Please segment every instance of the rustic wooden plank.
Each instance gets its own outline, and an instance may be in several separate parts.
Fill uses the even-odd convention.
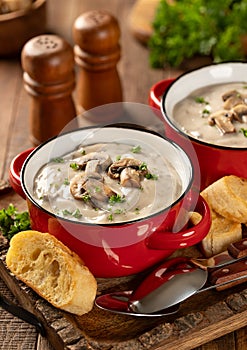
[[[37,335],[35,329],[30,327],[28,325],[6,312],[1,310],[1,318],[4,318],[5,322],[1,322],[0,327],[0,333],[1,345],[0,349],[17,350],[17,343],[20,342],[22,343],[22,349],[29,350],[35,350],[35,344]]]
[[[87,10],[102,8],[108,9],[119,18],[122,35],[121,39],[122,51],[122,58],[118,65],[124,88],[125,100],[142,103],[147,103],[148,92],[151,85],[162,78],[167,78],[177,76],[182,71],[170,70],[151,70],[148,65],[148,50],[133,39],[128,26],[128,17],[135,0],[93,0],[73,0],[73,2],[57,0],[48,0],[48,21],[50,30],[64,36],[67,40],[72,42],[71,27],[74,19],[81,13]],[[28,143],[27,125],[28,121],[28,100],[21,84],[21,69],[18,61],[3,61],[0,66],[0,83],[1,119],[5,127],[0,129],[1,149],[0,157],[1,173],[6,178],[8,164],[12,156],[27,147]],[[231,349],[246,350],[246,340],[247,327],[201,346],[196,350],[214,350]],[[97,338],[90,339],[90,344],[83,338],[73,345],[67,345],[68,349],[102,349],[113,349],[113,345],[102,341],[99,346]],[[1,207],[6,207],[11,201],[19,208],[24,210],[27,206],[24,201],[12,193],[1,197]],[[19,334],[22,330],[23,322],[15,328],[15,348],[29,349],[28,346],[35,346],[35,339],[30,338],[30,344],[23,344]],[[125,343],[117,344],[115,348],[138,349],[143,350],[143,346],[139,338],[134,338]],[[51,350],[49,345],[45,339],[38,337],[37,350]],[[162,337],[169,336],[171,319],[162,326]],[[192,310],[188,302],[179,316],[188,314]],[[6,325],[4,318],[0,317],[1,326],[9,333],[10,329]],[[66,327],[58,331],[64,336],[70,332]],[[6,344],[0,337],[0,350],[7,348]],[[208,301],[211,306],[215,303],[211,294]],[[48,307],[53,318],[57,311]],[[59,326],[56,323],[52,326],[57,330]],[[25,328],[27,334],[31,334],[29,328]],[[9,129],[14,136],[10,138]],[[202,337],[208,331],[202,331]],[[166,350],[171,347],[164,345]],[[153,339],[158,339],[158,333]],[[206,303],[204,298],[201,303]],[[43,308],[41,303],[38,308]],[[244,326],[241,322],[240,327]],[[108,313],[106,318],[110,317]],[[152,330],[156,328],[151,326]]]
[[[12,121],[11,126],[11,134],[17,135],[9,140],[9,148],[8,153],[6,159],[6,173],[11,161],[16,155],[25,150],[32,147],[29,137],[29,113],[28,115],[30,99],[25,90],[23,84],[22,74],[23,72],[20,66],[18,73],[20,79],[18,83],[18,98],[16,102],[16,107],[13,113]]]
[[[149,67],[148,49],[146,47],[142,46],[135,40],[133,40],[129,25],[129,18],[132,7],[130,6],[124,6],[124,2],[119,2],[118,15],[121,31],[122,58],[119,64],[119,72],[121,73],[124,95],[124,100],[128,102],[134,102],[146,104],[148,103],[149,88],[158,81],[164,77],[164,70],[151,70],[146,68]],[[134,4],[133,0],[131,3]]]
[[[239,329],[236,333],[236,349],[239,350],[244,350],[246,349],[247,339],[247,332],[246,327],[244,328]]]
[[[0,155],[0,163],[1,167],[0,172],[0,178],[6,178],[6,155],[8,151],[8,146],[10,138],[11,132],[11,128],[13,120],[14,111],[16,108],[16,101],[18,98],[18,92],[20,77],[18,73],[19,70],[17,62],[14,60],[7,61],[3,61],[0,67],[0,90],[1,112],[3,114],[1,117],[2,123],[0,128],[0,132],[1,146],[2,144]]]
[[[17,340],[21,342],[26,350],[35,350],[35,344],[37,336],[36,329],[32,326],[24,322],[18,318],[9,313],[0,307],[0,338],[1,340],[0,349],[16,350],[18,348],[16,346]],[[7,287],[3,280],[0,277],[0,291],[2,295],[3,295],[13,302],[18,304],[19,303]]]
[[[27,350],[34,350],[35,348],[36,337],[37,337],[35,328],[15,317],[6,311],[0,308],[0,338],[2,341],[0,347],[2,349],[16,350],[16,340],[19,339],[23,344]],[[0,289],[1,293],[10,300],[17,303],[17,302],[13,295],[10,291],[6,286],[2,279],[0,279]],[[18,328],[18,334],[16,331]]]
[[[157,346],[157,350],[167,349],[167,346],[169,346],[169,350],[175,350],[179,348],[185,350],[189,350],[201,345],[214,339],[219,338],[223,335],[232,332],[237,329],[243,325],[247,325],[245,320],[246,316],[246,311],[242,314],[238,314],[228,318],[228,322],[224,320],[211,325],[203,329],[203,335],[201,330],[197,331],[193,332],[193,331],[182,339],[176,339],[175,341],[168,343],[168,342],[158,347]],[[225,346],[224,348],[234,349],[234,337],[232,333],[227,339],[227,347]],[[219,343],[226,344],[225,338],[221,338],[221,340],[218,340]],[[206,349],[208,346],[206,344]]]
[[[227,349],[236,350],[235,346],[234,337],[234,333],[233,333],[220,338],[219,338],[212,342],[210,342],[198,348],[195,349],[199,350],[225,350]],[[229,343],[229,347],[228,345]]]
[[[54,349],[47,339],[41,336],[38,336],[37,345],[36,350],[57,350],[55,349]]]

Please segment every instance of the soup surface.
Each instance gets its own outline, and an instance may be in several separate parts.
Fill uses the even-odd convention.
[[[34,197],[40,206],[57,215],[72,220],[93,223],[113,223],[130,221],[145,217],[169,206],[182,194],[182,184],[180,176],[171,164],[161,155],[148,145],[136,146],[120,143],[105,143],[80,147],[76,150],[58,159],[54,159],[40,169],[35,178],[34,185]]]
[[[214,85],[202,88],[195,91],[176,105],[173,111],[173,119],[178,128],[194,138],[212,144],[224,146],[246,148],[247,146],[247,83],[243,82],[234,83]]]

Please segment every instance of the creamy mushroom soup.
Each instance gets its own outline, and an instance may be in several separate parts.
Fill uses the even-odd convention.
[[[243,148],[247,147],[247,83],[243,82],[234,83],[214,85],[202,88],[195,91],[176,105],[173,110],[173,119],[177,127],[193,138],[212,144],[231,147],[239,147]]]
[[[67,219],[93,223],[108,223],[124,222],[148,216],[170,206],[181,194],[182,188],[180,176],[166,159],[153,149],[147,146],[132,145],[116,143],[105,143],[80,147],[75,151],[53,160],[41,168],[35,178],[34,185],[34,197],[41,206],[57,215]]]

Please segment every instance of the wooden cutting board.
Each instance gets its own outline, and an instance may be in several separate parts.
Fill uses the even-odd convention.
[[[23,307],[36,314],[45,327],[48,340],[55,349],[81,350],[85,349],[96,350],[125,350],[129,349],[136,350],[158,349],[181,350],[189,350],[247,325],[247,292],[246,283],[222,292],[211,291],[194,296],[182,304],[180,311],[175,315],[167,317],[143,318],[113,314],[94,307],[92,311],[85,315],[79,317],[59,310],[53,307],[18,280],[10,273],[5,263],[5,257],[8,247],[8,242],[0,234],[0,276]],[[134,276],[116,279],[98,279],[98,294],[107,291],[133,288],[142,276]]]

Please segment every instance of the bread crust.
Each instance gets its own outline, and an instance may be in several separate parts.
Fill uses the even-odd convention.
[[[226,176],[218,180],[208,187],[202,192],[202,196],[206,199],[214,211],[220,215],[228,219],[238,223],[247,223],[247,179],[242,178],[232,175]]]
[[[209,186],[201,192],[201,196],[205,199],[209,206],[212,220],[210,229],[206,237],[201,241],[200,246],[201,250],[205,256],[209,258],[226,250],[229,244],[236,242],[242,239],[242,224],[246,224],[247,218],[247,180],[233,175],[229,175],[221,178]],[[192,213],[191,218],[191,223],[196,224],[202,219],[199,213]]]
[[[30,287],[38,294],[49,302],[54,306],[60,309],[79,315],[85,314],[92,309],[97,290],[97,283],[95,278],[78,255],[73,252],[61,242],[49,233],[43,233],[36,231],[29,230],[18,233],[11,239],[9,248],[6,257],[6,264],[12,273]]]

